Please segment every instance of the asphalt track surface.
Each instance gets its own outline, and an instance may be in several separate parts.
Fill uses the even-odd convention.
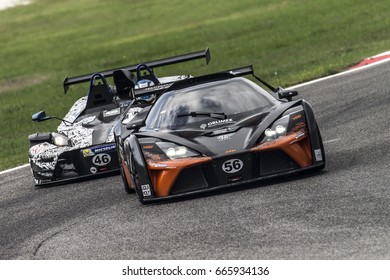
[[[125,194],[119,176],[48,188],[36,189],[33,185],[29,167],[0,174],[0,259],[390,259],[390,131],[389,127],[390,109],[390,61],[369,68],[300,87],[300,96],[312,104],[325,142],[327,165],[323,172],[280,179],[171,202],[144,206],[139,203],[134,195]]]

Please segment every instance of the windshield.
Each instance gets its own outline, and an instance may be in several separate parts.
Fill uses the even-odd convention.
[[[235,78],[233,79],[213,82],[179,90],[164,93],[156,102],[150,112],[146,120],[146,130],[170,129],[199,128],[204,129],[216,126],[233,124],[241,119],[253,114],[269,109],[279,102],[263,89],[254,83],[244,78]]]

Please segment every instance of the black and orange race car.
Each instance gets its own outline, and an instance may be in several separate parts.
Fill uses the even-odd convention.
[[[296,91],[273,87],[255,75],[251,65],[244,67],[175,82],[171,86],[156,94],[156,101],[152,104],[134,103],[129,109],[139,107],[138,114],[129,122],[117,124],[114,131],[120,163],[121,174],[126,191],[130,193],[135,191],[141,203],[151,202],[228,187],[232,187],[273,177],[289,175],[305,171],[319,171],[325,167],[325,154],[320,132],[310,104],[302,99],[292,100],[298,93]],[[259,84],[241,76],[252,75]]]

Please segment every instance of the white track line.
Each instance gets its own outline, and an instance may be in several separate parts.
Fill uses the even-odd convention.
[[[328,76],[303,83],[290,87],[287,89],[292,89],[308,85],[340,76],[354,72],[355,72],[374,66],[385,62],[390,61],[390,57],[367,65],[361,66],[363,67],[348,70],[329,76]],[[26,164],[17,167],[6,170],[0,172],[0,176],[1,175],[14,171],[24,168],[30,164]],[[373,56],[372,57],[372,58],[380,56],[389,54],[390,52],[390,51],[389,51]],[[324,143],[328,142],[332,142],[332,140],[327,140],[329,141],[324,141]]]
[[[26,164],[16,167],[6,170],[0,172],[0,176],[1,175],[11,172],[24,168],[28,166],[29,166],[29,164]]]
[[[388,58],[382,60],[365,65],[361,67],[347,70],[343,72],[338,73],[333,75],[324,77],[310,81],[289,87],[288,89],[292,89],[308,85],[322,81],[330,79],[336,77],[355,72],[366,69],[367,68],[389,61],[390,61],[390,58]],[[374,58],[380,56],[386,55],[390,53],[390,51],[389,51],[371,57],[369,58]]]

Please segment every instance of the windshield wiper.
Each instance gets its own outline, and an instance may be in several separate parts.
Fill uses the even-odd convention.
[[[195,117],[202,116],[206,116],[219,119],[226,119],[227,117],[227,115],[225,113],[221,112],[212,113],[210,112],[194,112],[196,111],[188,113],[183,114],[179,114],[178,117],[183,117],[188,116]]]

